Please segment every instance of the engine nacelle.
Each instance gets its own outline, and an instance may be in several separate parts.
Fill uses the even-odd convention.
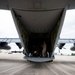
[[[59,43],[58,46],[59,49],[63,49],[61,48],[66,44],[64,43]]]
[[[7,42],[0,42],[0,49],[3,49],[10,50],[11,48],[8,44]]]
[[[15,43],[19,48],[20,50],[22,48],[22,44],[20,43]]]
[[[71,46],[70,50],[75,51],[75,42],[72,47]]]

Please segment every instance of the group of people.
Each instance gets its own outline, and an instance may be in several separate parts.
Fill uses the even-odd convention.
[[[45,42],[43,42],[43,45],[42,43],[41,48],[39,47],[34,49],[33,53],[29,53],[29,56],[38,57],[44,57],[48,56],[49,58],[49,53],[47,51],[47,46]]]

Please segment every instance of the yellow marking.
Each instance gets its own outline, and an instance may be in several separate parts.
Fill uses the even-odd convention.
[[[31,62],[28,60],[26,60],[26,62]]]
[[[52,62],[49,63],[54,64],[53,60]]]

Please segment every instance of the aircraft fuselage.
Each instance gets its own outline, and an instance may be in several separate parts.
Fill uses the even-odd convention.
[[[33,58],[41,57],[41,59],[44,55],[45,58],[51,58],[54,57],[54,50],[58,39],[60,34],[64,19],[67,7],[68,8],[73,8],[74,6],[74,0],[13,0],[15,1],[11,0],[1,0],[2,6],[0,3],[0,8],[10,9],[15,23],[17,30],[19,34],[19,36],[21,40],[22,44],[24,48],[24,54],[28,57],[35,57]],[[43,60],[47,61],[45,59]],[[47,60],[49,61],[51,59]],[[70,4],[71,2],[71,6]],[[35,59],[34,61],[36,61]],[[45,51],[42,51],[43,50]],[[43,53],[44,52],[46,53]]]

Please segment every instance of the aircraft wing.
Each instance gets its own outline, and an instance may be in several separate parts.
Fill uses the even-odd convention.
[[[75,43],[75,39],[60,39],[59,38],[58,43]]]
[[[70,50],[75,51],[75,39],[67,39],[63,38],[65,39],[59,39],[57,44],[59,49],[62,49],[65,44],[68,43],[73,43],[74,45],[74,46],[70,48],[72,49]]]
[[[16,6],[16,7],[20,7],[20,5],[22,3],[22,5],[21,6],[22,8],[26,8],[27,7],[27,3],[26,3],[27,2],[27,0],[14,0],[14,1],[13,0],[0,0],[0,9],[7,9],[8,10],[10,9],[10,6],[14,8]],[[68,9],[74,9],[75,8],[75,0],[64,0],[67,1]],[[58,1],[53,0],[51,2],[53,1],[54,2],[58,3],[58,1],[60,2],[61,0],[58,0]],[[25,5],[26,7],[23,6],[24,3],[26,3],[26,5]],[[32,0],[32,2],[36,0]],[[60,4],[58,4],[59,6]],[[55,4],[54,6],[56,6]],[[31,1],[31,0],[30,0]],[[45,1],[45,0],[44,0]],[[48,0],[47,0],[48,1]],[[17,3],[18,2],[18,3]],[[22,2],[23,2],[23,3]],[[18,3],[19,3],[19,4]],[[30,6],[31,6],[31,5]]]
[[[0,42],[4,42],[11,43],[20,43],[21,42],[19,38],[0,38]]]
[[[21,42],[19,38],[0,38],[0,49],[4,49],[8,50],[12,48],[7,44],[10,43],[15,43],[19,48],[20,50],[22,47],[22,46]]]
[[[13,43],[11,42],[16,43],[20,43],[22,41],[18,38],[0,38],[0,42],[4,42]],[[58,40],[58,43],[75,43],[75,39],[69,39],[65,38],[67,39],[63,38],[65,39],[62,38]]]

